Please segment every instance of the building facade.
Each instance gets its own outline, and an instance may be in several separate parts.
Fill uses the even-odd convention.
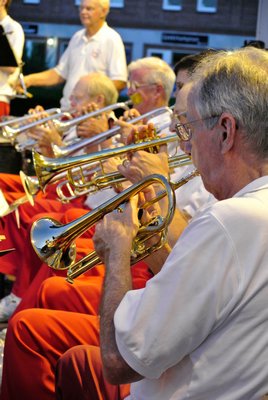
[[[255,40],[258,14],[258,0],[121,0],[110,0],[111,8],[108,18],[108,23],[120,33],[125,44],[128,62],[141,57],[152,55],[160,56],[172,66],[184,55],[197,52],[206,48],[225,49],[230,49],[243,46],[246,41]],[[80,0],[18,0],[13,0],[10,10],[10,15],[23,24],[26,37],[26,42],[24,54],[24,74],[43,70],[55,66],[59,58],[65,49],[71,36],[81,27],[78,14]]]

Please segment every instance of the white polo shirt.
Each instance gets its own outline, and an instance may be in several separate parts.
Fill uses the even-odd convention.
[[[24,39],[24,32],[22,26],[8,15],[0,21],[0,25],[2,25],[6,34],[6,36],[17,60],[20,64],[22,56],[25,37]],[[8,82],[10,80],[14,81],[20,72],[18,67],[13,74],[8,74],[0,70],[0,101],[4,102],[9,103],[12,97],[15,93],[11,87]]]
[[[70,41],[68,46],[55,69],[58,74],[66,80],[61,101],[61,109],[69,109],[69,99],[73,89],[78,80],[83,76],[91,72],[102,72],[112,80],[118,80],[127,81],[127,69],[124,45],[120,36],[116,31],[105,23],[96,34],[89,38],[86,35],[85,29],[80,30],[74,34]]]
[[[268,392],[268,304],[268,175],[250,183],[232,198],[215,203],[194,217],[179,239],[161,271],[149,281],[144,289],[129,291],[120,303],[114,318],[117,344],[122,356],[131,367],[145,378],[131,385],[131,394],[127,399],[144,400],[182,400],[256,400]]]

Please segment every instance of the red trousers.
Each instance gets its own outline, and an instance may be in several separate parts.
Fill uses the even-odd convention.
[[[124,399],[129,393],[130,385],[111,385],[104,379],[102,371],[102,365],[99,347],[87,345],[81,345],[72,348],[65,353],[58,361],[56,368],[56,396],[57,400],[115,400]]]
[[[10,114],[10,104],[2,101],[0,101],[0,117],[2,116],[6,116]]]
[[[23,297],[30,285],[41,268],[42,262],[35,253],[30,240],[30,233],[33,222],[40,218],[49,216],[63,223],[67,223],[89,211],[86,207],[82,209],[84,198],[78,199],[73,203],[63,204],[55,198],[55,188],[52,184],[49,191],[43,196],[36,197],[34,207],[27,202],[19,207],[20,223],[20,228],[18,228],[15,213],[11,213],[0,219],[0,226],[1,234],[5,235],[6,239],[0,248],[9,248],[14,247],[16,250],[2,258],[0,266],[0,272],[7,274],[11,274],[16,276],[16,281],[13,287],[13,293],[19,297]],[[10,190],[15,190],[15,193],[19,193],[23,196],[22,192],[18,192],[21,184],[16,175],[0,174],[3,179],[0,178],[0,184],[4,193],[14,193]],[[92,230],[88,232],[83,236],[92,237]],[[45,273],[44,277],[54,275],[52,271],[47,276]],[[2,177],[6,175],[7,180]]]
[[[55,392],[54,385],[56,364],[60,356],[72,347],[79,345],[88,345],[99,346],[99,327],[98,310],[103,277],[88,278],[81,277],[72,285],[61,279],[62,285],[58,287],[58,293],[56,293],[56,284],[60,282],[60,278],[52,278],[43,283],[38,300],[40,306],[53,306],[54,310],[42,309],[29,309],[18,312],[10,319],[5,344],[3,369],[2,388],[0,400],[14,400],[20,398],[18,394],[22,394],[28,400],[42,400],[55,399]],[[141,287],[143,273],[143,287],[150,276],[144,263],[140,263],[133,267],[133,287],[138,283]],[[49,292],[49,281],[55,284]],[[66,307],[70,311],[63,311]],[[135,276],[137,272],[137,283]]]

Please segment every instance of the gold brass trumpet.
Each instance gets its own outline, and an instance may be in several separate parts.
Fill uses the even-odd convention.
[[[52,144],[53,154],[54,152],[55,157],[62,157],[70,155],[88,146],[92,145],[96,145],[102,142],[111,138],[120,133],[121,128],[120,126],[116,126],[106,131],[99,133],[93,137],[77,140],[70,144],[65,146],[59,146],[55,144]],[[130,120],[129,123],[134,124],[141,121],[141,120],[153,118],[154,117],[166,113],[172,114],[172,107],[160,107]]]
[[[34,166],[41,190],[58,174],[67,171],[68,179],[75,187],[75,179],[72,178],[72,168],[77,167],[94,164],[112,157],[121,156],[130,152],[134,152],[140,150],[145,150],[152,149],[159,146],[178,141],[179,137],[176,134],[165,137],[151,140],[144,142],[133,144],[112,149],[105,149],[99,152],[66,158],[57,158],[59,159],[44,157],[33,149],[33,160]]]
[[[81,196],[91,194],[96,192],[126,181],[126,178],[118,171],[107,173],[99,174],[99,171],[93,174],[91,171],[88,171],[89,178],[86,182],[83,178],[81,182],[79,181],[74,185],[67,180],[63,180],[57,184],[56,190],[58,197],[63,203],[68,202]],[[175,154],[177,155],[170,156],[168,160],[169,168],[171,172],[176,168],[191,164],[192,162],[191,158],[185,154]],[[83,171],[83,175],[86,178],[87,171]]]
[[[142,207],[143,210],[166,196],[168,197],[168,209],[165,218],[158,216],[152,221],[145,226],[141,226],[133,243],[131,259],[131,265],[143,259],[153,252],[162,247],[166,240],[167,228],[173,217],[175,209],[175,190],[183,185],[196,176],[199,175],[197,171],[193,171],[192,173],[175,183],[170,183],[162,176],[157,174],[149,176],[138,183],[130,187],[118,195],[104,203],[100,206],[69,224],[63,225],[52,219],[48,218],[40,219],[33,224],[31,231],[31,242],[36,253],[41,259],[54,269],[68,269],[67,274],[67,279],[71,284],[75,278],[100,263],[100,259],[95,251],[91,252],[81,260],[75,263],[76,251],[74,240],[98,221],[106,214],[117,209],[131,198],[150,185],[157,183],[162,185],[164,190],[157,195],[155,199],[145,203]],[[144,243],[154,235],[161,233],[159,240],[154,246],[148,246]]]
[[[143,245],[144,241],[156,233],[165,231],[174,214],[175,206],[175,194],[167,180],[161,175],[154,174],[135,184],[93,210],[69,224],[63,225],[53,219],[45,218],[35,221],[31,230],[31,242],[36,253],[42,261],[47,263],[52,268],[58,270],[70,268],[75,262],[76,252],[74,240],[81,235],[105,215],[114,210],[144,189],[149,186],[157,183],[162,185],[165,189],[169,205],[167,215],[165,219],[160,217],[155,220],[153,224],[149,224],[140,228],[137,237],[133,246],[133,257],[136,262],[149,254],[144,254],[145,249]]]

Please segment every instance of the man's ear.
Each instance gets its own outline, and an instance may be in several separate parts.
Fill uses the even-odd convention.
[[[103,94],[99,94],[98,96],[97,94],[95,101],[97,105],[101,108],[104,108],[105,106],[105,99]]]
[[[230,151],[234,144],[237,127],[236,126],[236,122],[234,118],[231,114],[227,113],[223,113],[220,118],[220,121],[219,121],[222,132],[221,133],[221,143],[222,153],[226,153],[226,152]]]

